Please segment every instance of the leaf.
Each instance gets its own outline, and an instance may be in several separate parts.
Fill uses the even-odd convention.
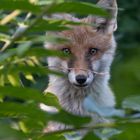
[[[27,41],[31,41],[33,44],[40,43],[48,42],[53,44],[57,43],[58,44],[63,44],[68,42],[69,40],[68,39],[56,36],[53,35],[53,36],[50,34],[45,35],[47,36],[41,35],[35,35],[27,37],[26,39]],[[25,38],[23,38],[23,44],[25,41],[24,40]],[[22,43],[22,40],[19,42],[17,43]]]
[[[54,94],[47,92],[45,95],[46,99],[45,99],[47,103],[47,105],[52,106],[54,106],[60,109],[62,107],[60,107],[58,99]]]
[[[0,25],[0,31],[3,32],[7,32],[9,30],[8,26]]]
[[[140,111],[140,96],[132,96],[134,97],[129,97],[124,100],[122,104],[123,108],[130,109],[138,111]]]
[[[88,132],[84,137],[82,140],[101,140],[96,136],[95,135],[93,132]]]
[[[14,10],[18,9],[23,11],[37,13],[41,12],[41,8],[39,6],[31,4],[29,1],[25,0],[1,0],[0,3],[0,9],[3,10]]]
[[[18,139],[22,140],[25,140],[27,138],[25,134],[20,131],[15,130],[5,123],[4,124],[1,120],[0,123],[0,139],[3,140],[9,140],[7,139],[12,140],[20,140]]]
[[[102,8],[101,8],[96,5],[82,2],[63,2],[65,3],[56,4],[49,8],[47,12],[50,13],[74,13],[83,15],[87,15],[91,14],[101,16],[106,16],[108,15],[106,11]]]
[[[4,103],[0,103],[0,118],[6,117],[11,118],[18,118],[19,120],[26,119],[24,118],[32,120],[37,123],[42,122],[42,123],[46,123],[50,116],[45,112],[42,111],[38,106],[31,102],[29,103],[25,103],[27,104],[22,103],[6,102],[2,102]]]
[[[43,103],[50,106],[55,106],[56,108],[60,108],[60,106],[58,102],[58,99],[55,97],[57,96],[55,96],[50,93],[46,94],[45,96],[40,92],[36,90],[28,88],[16,87],[0,87],[0,95],[6,96],[13,97],[20,99],[26,100],[27,101],[31,101],[29,100],[39,103]]]
[[[44,57],[52,56],[56,56],[64,58],[64,57],[68,57],[68,55],[66,55],[63,53],[59,51],[46,49],[44,48],[31,48],[30,50],[26,52],[25,56],[31,56]]]
[[[4,75],[1,74],[0,77],[0,86],[4,86]]]
[[[34,79],[33,75],[29,74],[25,74],[25,78],[28,80],[33,81],[31,82],[35,83],[35,79]]]
[[[55,20],[55,22],[53,22],[50,20],[51,21],[40,20],[34,27],[30,28],[27,32],[31,33],[30,32],[32,33],[37,32],[55,31],[61,31],[71,29],[69,28],[63,24],[62,23],[62,22]]]
[[[48,135],[46,134],[47,135],[43,134],[45,135],[41,134],[44,135],[38,138],[32,139],[35,140],[66,140],[62,135],[58,135],[51,133],[53,134]]]
[[[124,132],[121,133],[121,134],[113,136],[113,137],[109,139],[112,140],[137,140],[138,139],[140,135],[139,131],[140,125],[140,123],[125,123],[127,124],[123,124],[122,127],[124,128]]]
[[[60,72],[53,70],[49,70],[48,68],[40,66],[36,66],[22,65],[16,65],[18,66],[14,66],[10,68],[9,73],[9,74],[13,74],[17,73],[18,74],[22,72],[22,73],[29,74],[29,73],[36,74],[44,75],[51,74],[59,76],[63,76],[64,74],[61,72]]]
[[[75,115],[74,115],[63,110],[61,110],[57,113],[52,115],[51,118],[52,120],[64,123],[64,124],[73,125],[78,127],[84,125],[82,124],[86,124],[90,122],[91,120],[91,118],[89,117],[83,117]]]
[[[0,63],[15,55],[15,53],[16,53],[14,49],[10,49],[12,50],[9,50],[6,52],[0,54]]]
[[[19,56],[20,56],[26,53],[26,51],[28,51],[32,44],[29,40],[28,42],[25,42],[21,44],[17,47],[16,51],[18,55]]]
[[[76,132],[69,132],[65,134],[64,135],[66,139],[67,140],[81,140],[82,136],[80,132],[74,131]]]
[[[18,75],[14,74],[8,74],[7,77],[10,83],[14,86],[20,86],[20,80]]]
[[[5,42],[9,41],[10,40],[10,36],[6,34],[2,33],[0,33],[0,41]]]
[[[97,129],[94,131],[97,136],[101,139],[107,139],[107,140],[113,136],[121,133],[122,131],[115,128],[100,128],[98,129]]]
[[[36,24],[34,27],[30,28],[27,32],[39,32],[44,31],[42,32],[46,31],[44,32],[49,31],[59,31],[71,29],[70,26],[71,25],[76,25],[74,26],[79,25],[85,24],[84,25],[86,24],[84,23],[79,22],[75,21],[77,22],[65,20],[53,19],[49,20],[51,19],[40,19]],[[29,24],[28,22],[27,24]]]

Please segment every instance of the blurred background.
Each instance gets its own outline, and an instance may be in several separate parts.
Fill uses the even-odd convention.
[[[140,0],[117,0],[118,2],[118,7],[124,10],[119,10],[118,17],[118,29],[116,33],[115,34],[118,46],[116,56],[113,64],[112,71],[112,77],[110,82],[113,90],[115,92],[117,100],[119,106],[122,100],[122,99],[128,96],[140,94],[140,10],[139,6],[140,4]],[[81,1],[88,2],[92,2],[94,3],[98,1],[96,0],[79,0]]]

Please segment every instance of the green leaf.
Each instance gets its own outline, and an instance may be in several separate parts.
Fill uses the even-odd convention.
[[[2,33],[0,33],[0,41],[6,42],[10,40],[10,36],[6,34]]]
[[[45,103],[46,101],[47,105],[51,106],[54,106],[60,109],[62,107],[60,107],[58,99],[54,94],[48,92],[46,93],[45,94]]]
[[[63,3],[57,4],[52,6],[52,7],[49,8],[47,12],[50,13],[74,13],[83,15],[87,15],[91,14],[101,16],[106,16],[108,15],[106,11],[102,8],[101,8],[96,5],[82,2],[65,2]]]
[[[18,9],[23,11],[37,13],[41,12],[41,10],[39,6],[31,4],[29,1],[25,0],[1,0],[0,3],[0,9],[3,10],[14,10]]]
[[[36,66],[22,65],[16,65],[18,66],[14,65],[16,66],[12,65],[14,66],[9,69],[9,74],[13,74],[17,73],[18,74],[22,72],[26,74],[32,73],[33,74],[37,74],[44,75],[51,74],[59,76],[63,76],[65,75],[61,72],[55,71],[56,70],[51,70],[45,67],[40,66]]]
[[[41,134],[44,135],[38,138],[32,139],[35,140],[67,140],[63,137],[65,136],[59,135],[57,135],[52,133],[52,134],[49,135],[45,134],[47,135],[43,134],[45,135]]]
[[[140,123],[125,123],[127,124],[123,124],[122,127],[124,128],[124,132],[121,133],[121,134],[113,136],[113,137],[109,139],[112,140],[138,140],[138,139],[140,135],[139,131],[140,125]]]
[[[9,50],[6,52],[0,54],[0,63],[15,55],[16,53],[14,49],[10,49],[12,50]]]
[[[124,100],[122,104],[123,108],[130,109],[138,111],[140,111],[140,96],[132,96],[134,97],[129,97]]]
[[[43,36],[36,35],[38,36],[32,36],[27,38],[27,42],[29,40],[33,42],[34,43],[40,43],[49,42],[53,44],[57,43],[58,44],[63,44],[68,42],[69,40],[65,38],[56,36],[53,35],[53,36],[50,34],[45,35],[47,36],[41,35]]]
[[[19,76],[13,73],[14,74],[9,74],[8,73],[7,78],[12,85],[15,86],[20,86],[20,81]]]
[[[27,32],[31,33],[29,32],[33,33],[36,32],[40,32],[44,31],[42,32],[51,31],[61,31],[71,29],[69,28],[63,24],[62,25],[62,21],[61,23],[59,19],[59,21],[55,20],[54,21],[52,20],[47,20],[49,21],[45,20],[42,20],[38,21],[38,22],[34,27],[30,28]]]
[[[36,120],[36,123],[41,122],[46,123],[50,116],[45,112],[40,109],[38,105],[36,105],[33,103],[32,102],[24,104],[25,103],[21,103],[7,102],[2,102],[4,103],[0,103],[0,118],[7,117],[13,118],[17,118],[21,120],[26,118],[27,119],[31,119],[35,122]]]
[[[70,25],[76,25],[74,26],[79,25],[85,24],[85,23],[70,21],[65,20],[53,19],[49,20],[49,19],[44,20],[46,19],[40,19],[34,27],[30,28],[27,32],[39,32],[44,31],[42,32],[47,31],[59,31],[66,30],[70,29]]]
[[[31,56],[44,57],[53,56],[64,57],[62,58],[67,57],[69,56],[65,55],[63,55],[65,54],[59,51],[54,50],[50,50],[43,48],[31,48],[30,50],[26,52],[25,56]]]
[[[0,139],[3,140],[20,140],[18,139],[23,140],[27,139],[26,135],[20,131],[18,131],[12,128],[7,124],[2,122],[1,120],[0,123]]]
[[[26,41],[28,42],[25,42],[21,44],[17,47],[16,51],[18,55],[19,56],[20,56],[26,53],[26,51],[28,51],[32,44],[30,41]]]
[[[86,124],[90,122],[91,120],[91,118],[89,117],[83,117],[75,115],[74,115],[63,110],[61,110],[57,113],[52,115],[51,118],[52,120],[64,123],[64,124],[73,125],[78,127],[84,125],[82,124]]]
[[[93,132],[88,132],[84,137],[82,140],[101,140],[96,136],[95,135]]]
[[[55,96],[50,93],[48,93],[45,95],[38,91],[33,89],[18,87],[0,87],[0,95],[12,97],[19,98],[17,99],[22,99],[28,101],[33,101],[39,103],[43,103],[50,106],[55,106],[56,108],[60,108],[60,106],[58,102],[58,99],[55,97],[57,96]]]
[[[8,26],[0,25],[0,31],[3,32],[7,32],[9,30]]]

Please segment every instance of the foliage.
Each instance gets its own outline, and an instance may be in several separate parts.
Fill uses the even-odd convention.
[[[122,108],[126,111],[127,115],[124,117],[120,117],[114,118],[115,122],[105,124],[101,124],[96,126],[84,127],[85,124],[91,121],[91,119],[87,117],[81,117],[70,114],[61,108],[56,97],[50,93],[44,95],[41,91],[45,88],[47,81],[47,74],[55,74],[59,76],[64,76],[62,73],[54,71],[48,69],[44,60],[44,57],[52,56],[65,57],[69,57],[55,51],[45,50],[42,46],[45,41],[49,41],[55,43],[62,43],[67,40],[53,36],[44,35],[46,31],[57,31],[69,29],[69,25],[73,25],[77,26],[83,23],[76,23],[68,21],[45,18],[43,17],[58,12],[68,12],[82,15],[95,14],[93,15],[107,16],[107,13],[102,9],[92,4],[77,2],[65,2],[62,0],[55,1],[49,0],[1,0],[0,7],[0,78],[0,140],[23,140],[30,139],[34,140],[65,139],[63,135],[66,132],[73,133],[71,132],[81,129],[90,131],[83,139],[85,140],[92,139],[100,139],[91,131],[96,130],[99,137],[112,137],[109,139],[123,139],[134,140],[140,135],[135,129],[139,128],[140,123],[139,116],[140,118],[139,111],[140,101],[138,100],[140,96],[130,97],[123,101]],[[74,128],[47,134],[43,133],[43,130],[51,119],[52,120],[75,126]],[[39,105],[41,103],[58,108],[58,112],[53,114],[52,113],[41,110]],[[133,60],[137,60],[135,55],[131,61],[133,66]],[[130,67],[130,63],[125,65],[126,69]],[[130,43],[134,43],[132,39]],[[122,50],[126,50],[122,46]],[[135,111],[135,115],[131,114]],[[128,55],[126,51],[121,51],[126,53]],[[73,137],[66,137],[71,139]]]
[[[120,8],[124,8],[123,9],[122,11],[119,11],[118,20],[118,30],[116,34],[116,38],[118,43],[118,47],[116,59],[113,66],[114,66],[112,70],[113,76],[112,83],[114,91],[116,91],[118,102],[119,100],[119,104],[122,100],[122,99],[133,94],[139,94],[140,90],[140,73],[139,75],[140,67],[139,63],[140,57],[140,43],[139,38],[140,34],[140,30],[139,26],[140,22],[140,18],[139,14],[140,10],[138,6],[140,3],[140,1],[138,0],[134,0],[133,2],[129,0],[122,0],[124,1],[118,0],[118,4]]]

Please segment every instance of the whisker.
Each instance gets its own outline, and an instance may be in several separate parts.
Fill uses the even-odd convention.
[[[104,76],[104,75],[108,75],[110,73],[108,72],[98,72],[94,70],[83,69],[77,68],[68,68],[55,66],[47,66],[48,68],[52,68],[60,70],[64,71],[62,72],[66,72],[70,70],[76,70],[89,71],[97,75]],[[65,70],[66,70],[67,71],[65,71]]]

